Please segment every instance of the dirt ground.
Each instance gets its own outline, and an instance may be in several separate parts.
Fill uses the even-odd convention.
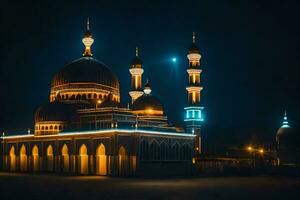
[[[116,178],[96,176],[77,176],[45,175],[15,174],[0,173],[0,199],[10,200],[13,199],[29,199],[33,200],[37,199],[42,200],[49,199],[53,200],[60,199],[87,199],[85,200],[102,199],[196,199],[205,200],[238,199],[247,200],[270,199],[274,200],[279,199],[299,199],[300,191],[300,179],[291,177],[266,177],[262,176],[256,177],[219,177],[197,178],[141,179],[137,178]]]

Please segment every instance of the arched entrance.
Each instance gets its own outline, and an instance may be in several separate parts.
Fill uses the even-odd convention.
[[[102,144],[100,144],[97,149],[96,152],[96,174],[103,175],[107,175],[107,158],[105,150],[105,146]]]
[[[21,146],[20,153],[20,171],[23,172],[27,171],[27,159],[26,148],[24,144]]]
[[[79,170],[80,174],[88,174],[88,159],[87,148],[85,144],[81,145],[81,146],[79,150]]]
[[[33,164],[32,162],[33,166],[33,171],[35,172],[39,171],[39,151],[37,145],[33,145],[35,146],[32,148],[32,158]]]
[[[54,160],[53,149],[52,145],[49,145],[47,148],[47,153],[46,151],[47,155],[47,158],[46,156],[47,160],[47,171],[49,172],[53,172],[53,168],[54,168],[53,166],[54,162],[53,162]]]
[[[16,169],[16,160],[15,149],[13,145],[10,150],[9,156],[10,164],[10,171],[15,171]]]
[[[62,169],[64,173],[68,173],[69,171],[69,153],[68,148],[66,144],[64,144],[62,148],[61,155],[62,153]]]
[[[127,154],[126,150],[124,146],[120,146],[119,151],[119,164],[118,162],[119,166],[119,176],[123,176],[128,175],[128,163]]]

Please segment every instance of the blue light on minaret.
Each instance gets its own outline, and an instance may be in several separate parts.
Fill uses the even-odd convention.
[[[193,38],[192,43],[188,51],[187,57],[189,61],[189,65],[187,70],[188,76],[188,86],[186,87],[188,99],[187,105],[184,109],[185,111],[185,115],[184,119],[187,132],[193,134],[197,135],[196,148],[196,152],[201,153],[201,128],[204,121],[203,111],[204,107],[201,106],[200,102],[201,96],[201,92],[203,88],[200,83],[200,76],[202,71],[200,67],[200,63],[201,57],[200,51],[196,43],[196,36],[193,32]]]
[[[287,119],[287,114],[285,109],[284,116],[281,128],[290,128],[289,123]]]

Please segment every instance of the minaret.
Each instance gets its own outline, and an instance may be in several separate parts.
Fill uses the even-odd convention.
[[[203,115],[203,111],[204,107],[201,107],[200,103],[201,97],[201,91],[203,88],[200,84],[200,76],[202,71],[200,68],[200,62],[201,56],[200,51],[196,43],[196,36],[193,32],[192,43],[188,51],[187,57],[189,61],[189,65],[187,70],[188,76],[188,85],[186,88],[188,95],[188,106],[184,108],[185,110],[185,119],[184,119],[186,126],[186,131],[192,134],[197,135],[196,150],[199,153],[201,153],[201,127],[204,120]]]
[[[144,91],[145,95],[150,95],[151,91],[152,91],[151,88],[150,84],[147,78],[147,81],[144,87]]]
[[[93,37],[92,36],[90,31],[90,27],[89,18],[87,20],[87,25],[85,34],[83,38],[82,37],[82,41],[85,46],[85,52],[83,54],[84,57],[91,57],[92,55],[91,51],[91,47],[94,41]]]
[[[129,70],[129,71],[131,75],[131,90],[129,93],[132,99],[132,103],[138,98],[144,94],[144,93],[142,90],[142,75],[144,71],[142,67],[142,61],[139,57],[138,47],[136,47],[136,51],[135,56],[131,63],[131,67]]]

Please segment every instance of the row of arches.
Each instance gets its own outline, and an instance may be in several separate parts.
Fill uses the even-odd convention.
[[[86,93],[79,93],[73,94],[75,93],[72,93],[68,94],[59,94],[56,96],[52,96],[51,99],[53,101],[55,101],[55,99],[62,100],[103,100],[108,98],[108,94]],[[117,96],[113,95],[113,101],[119,101],[119,98]]]
[[[54,172],[55,170],[55,157],[52,144],[50,144],[46,149],[46,153],[43,158],[40,153],[37,144],[32,147],[31,155],[27,155],[26,146],[23,144],[20,149],[19,156],[19,171],[24,172],[30,171],[37,172],[41,171]],[[108,171],[109,161],[106,150],[105,146],[102,142],[96,149],[94,167],[95,165],[95,173],[99,175],[108,175]],[[89,166],[91,166],[89,159],[88,150],[86,145],[82,144],[79,149],[77,157],[77,172],[80,174],[89,174]],[[60,162],[60,171],[66,173],[70,173],[70,156],[68,147],[65,143],[61,149],[60,155],[57,155]],[[118,159],[118,171],[119,175],[123,175],[127,174],[128,168],[128,158],[126,149],[124,146],[120,146],[119,150]],[[9,153],[9,157],[8,161],[10,171],[17,171],[17,159],[15,147],[11,146]],[[44,167],[43,164],[43,160],[44,162]]]
[[[191,148],[189,144],[185,143],[181,145],[177,142],[172,145],[168,145],[167,142],[163,141],[159,144],[158,141],[154,140],[150,142],[146,141],[148,140],[144,140],[141,142],[140,149],[140,159],[143,160],[163,161],[166,160],[190,160],[192,156],[191,153]]]

